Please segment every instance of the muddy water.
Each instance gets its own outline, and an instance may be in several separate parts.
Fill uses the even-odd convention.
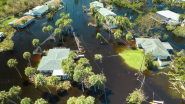
[[[100,32],[107,40],[109,37],[108,33],[98,28],[94,27],[88,27],[87,25],[91,20],[90,16],[82,12],[82,4],[88,7],[90,0],[63,0],[67,5],[67,9],[63,9],[56,14],[53,21],[49,21],[45,18],[36,20],[34,25],[29,26],[29,33],[26,29],[19,32],[15,33],[13,40],[15,44],[13,51],[0,53],[0,90],[7,90],[14,85],[19,85],[22,89],[22,95],[21,93],[20,98],[29,97],[34,101],[38,98],[42,97],[48,101],[53,104],[66,104],[67,99],[72,96],[79,96],[82,94],[86,95],[90,95],[96,97],[96,103],[99,104],[106,103],[105,98],[103,97],[99,97],[98,94],[92,91],[88,90],[84,92],[81,91],[81,86],[74,83],[72,89],[68,92],[59,93],[57,94],[54,87],[50,87],[52,94],[49,94],[46,88],[42,87],[35,88],[33,84],[28,84],[27,78],[24,74],[24,70],[28,63],[28,60],[24,60],[21,55],[26,51],[32,53],[35,48],[32,45],[32,40],[37,37],[42,42],[50,35],[42,32],[42,26],[52,25],[54,28],[55,21],[60,18],[59,14],[63,12],[70,13],[73,20],[72,25],[76,34],[84,40],[86,51],[85,56],[89,59],[91,64],[93,68],[93,72],[97,74],[101,73],[102,67],[104,73],[107,78],[106,89],[107,100],[108,104],[121,104],[125,103],[126,96],[130,93],[136,88],[140,88],[140,82],[136,80],[134,74],[136,71],[124,64],[124,60],[120,57],[116,55],[120,52],[119,48],[125,48],[124,46],[112,44],[115,41],[112,35],[110,37],[109,44],[100,45],[100,41],[96,39],[96,33]],[[154,99],[158,100],[163,100],[167,104],[180,104],[181,100],[180,95],[170,91],[169,90],[166,76],[157,76],[155,71],[147,71],[148,76],[146,79],[146,83],[143,87],[145,92],[149,98],[150,102],[153,98],[152,94],[155,93]],[[64,36],[65,45],[60,41],[56,35],[57,42],[48,41],[41,47],[43,50],[47,50],[59,46],[70,48],[73,50],[78,48],[77,47],[72,36]],[[176,37],[169,32],[170,36],[167,40],[171,43],[176,47],[180,49],[184,48],[185,41],[184,39]],[[18,62],[17,68],[18,68],[23,76],[23,79],[21,79],[15,69],[9,68],[6,64],[9,58],[16,58]],[[31,62],[33,67],[37,67],[42,57],[38,55],[32,55]],[[134,13],[128,9],[119,9],[114,12],[122,16],[126,11],[128,12],[136,18],[138,14]],[[101,53],[103,56],[103,64],[98,61],[94,61],[92,57],[97,53]],[[103,90],[103,87],[99,88]]]

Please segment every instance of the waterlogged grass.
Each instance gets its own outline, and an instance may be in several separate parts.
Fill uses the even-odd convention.
[[[140,70],[141,65],[143,56],[144,55],[144,51],[140,49],[133,49],[135,50],[127,49],[129,50],[125,50],[121,53],[118,54],[124,59],[124,60],[127,65],[135,69]],[[143,60],[142,70],[146,70],[147,69],[144,65],[144,61]]]

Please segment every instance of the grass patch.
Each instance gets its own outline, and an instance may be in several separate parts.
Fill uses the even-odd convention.
[[[1,25],[0,23],[0,27],[4,27],[3,26],[6,25],[11,22],[19,18],[7,18],[9,17],[5,18],[1,20],[0,21]],[[5,25],[3,25],[3,24],[4,24]]]
[[[128,49],[130,50],[125,50],[121,53],[119,55],[124,59],[126,64],[135,69],[140,70],[140,68],[142,60],[144,53],[144,51],[140,49],[136,49],[134,50]],[[144,65],[143,63],[142,68],[142,70],[146,70],[147,69]]]

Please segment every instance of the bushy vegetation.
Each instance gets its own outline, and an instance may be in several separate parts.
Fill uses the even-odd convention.
[[[176,36],[181,37],[185,37],[185,27],[179,26],[175,29],[174,30],[173,32]]]
[[[19,14],[19,13],[31,8],[35,7],[36,6],[41,5],[49,0],[0,0],[0,19],[2,19],[8,16],[14,16]]]
[[[141,14],[142,12],[143,14],[143,12],[139,10],[144,4],[143,2],[135,1],[132,3],[131,1],[125,0],[113,0],[113,2],[120,6],[121,6],[125,7],[130,8],[134,11]]]

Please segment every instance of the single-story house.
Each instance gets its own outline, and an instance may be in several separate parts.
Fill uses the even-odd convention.
[[[111,16],[115,17],[117,15],[115,13],[106,8],[101,8],[97,11],[103,16],[106,17],[107,16]]]
[[[144,38],[136,38],[136,43],[137,47],[142,48],[144,49],[145,53],[146,54],[150,52],[152,52],[153,56],[154,56],[153,58],[158,60],[158,61],[160,65],[160,66],[164,66],[169,64],[170,61],[166,61],[171,55],[170,55],[169,51],[173,49],[171,45],[167,42],[162,42],[158,39]],[[164,62],[160,61],[163,60],[166,62]]]
[[[101,9],[99,8],[104,8],[103,3],[102,3],[98,1],[94,1],[90,3],[90,8],[96,8],[96,10]]]
[[[5,37],[3,32],[0,32],[0,43],[4,38]]]
[[[9,25],[10,25],[14,26],[12,25],[16,23],[19,25],[16,27],[20,28],[23,28],[28,25],[34,21],[35,21],[35,18],[32,16],[31,16],[27,15],[29,16],[24,16],[9,23]],[[22,20],[26,20],[26,23],[24,24],[23,25]]]
[[[48,6],[44,5],[40,6],[38,6],[34,8],[32,10],[28,10],[30,11],[23,14],[25,15],[23,16],[28,15],[41,16],[45,13],[49,12],[48,11]]]
[[[42,16],[43,14],[48,12],[48,6],[44,5],[41,6],[41,7],[37,9],[33,9],[33,15]]]
[[[46,2],[45,1],[44,5],[49,6],[50,5],[54,6],[56,4],[61,4],[63,2],[60,0],[50,0]]]
[[[62,60],[67,58],[70,51],[70,49],[66,48],[56,48],[54,49],[50,49],[47,56],[43,56],[39,65],[37,69],[39,71],[42,73],[48,73],[46,74],[51,73],[49,74],[54,75],[62,77],[66,77],[68,76],[64,74],[63,71],[63,70],[61,66],[61,62]]]
[[[156,12],[156,16],[160,19],[162,20],[160,21],[163,21],[167,24],[172,25],[176,25],[180,24],[179,19],[179,17],[180,15],[176,13],[169,10],[164,10],[162,11],[158,11]]]

